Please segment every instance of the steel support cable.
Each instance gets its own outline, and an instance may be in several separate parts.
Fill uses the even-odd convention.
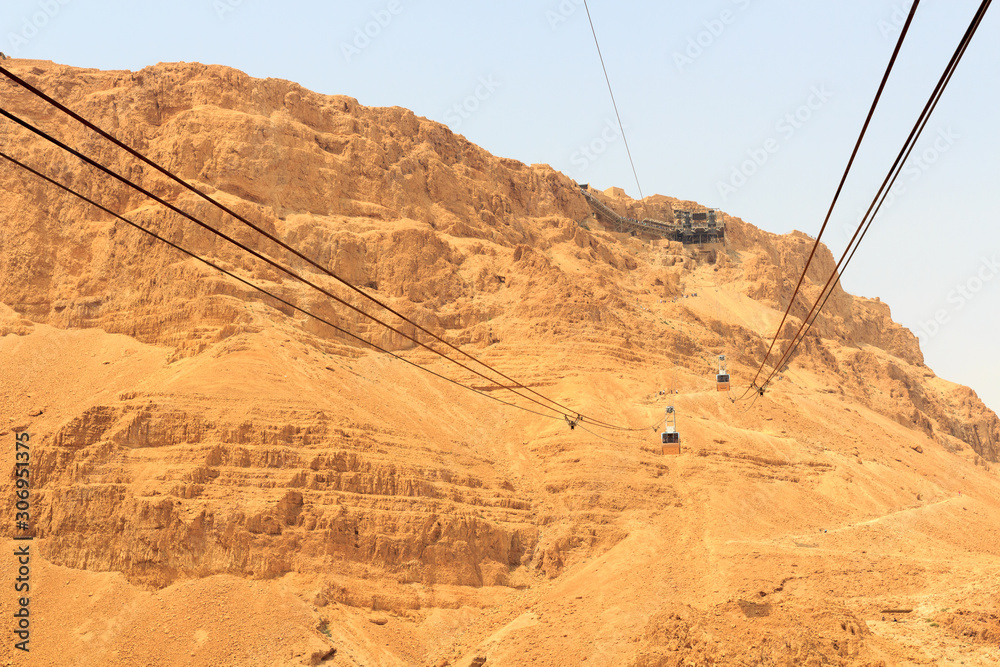
[[[755,391],[753,398],[747,400],[751,400],[750,404],[741,413],[745,414],[750,411],[760,396],[761,395]]]
[[[593,21],[590,12],[587,0],[583,1],[598,53],[613,105],[613,106],[622,136],[623,141],[636,183],[642,205],[648,219],[652,219],[642,191],[636,168],[633,160],[625,131],[613,92],[610,80],[600,47]]]
[[[580,424],[577,424],[576,428],[579,428],[588,433],[603,440],[607,441],[613,444],[620,446],[631,446],[638,443],[631,443],[614,440],[586,428]],[[655,424],[653,429],[655,432]]]
[[[827,213],[784,314],[776,330],[766,354],[746,391],[740,398],[741,401],[748,393],[756,388],[756,382],[764,368],[799,293],[807,273],[846,181],[862,142],[864,138],[898,55],[920,1],[914,0],[913,4],[907,17],[868,113]]]
[[[905,144],[869,208],[814,305],[793,338],[789,348],[779,364],[768,377],[765,386],[802,341],[831,295],[843,272],[853,257],[874,220],[920,136],[956,69],[992,0],[984,0],[948,64]]]
[[[576,416],[578,412],[567,413],[545,404],[531,397],[519,393],[513,388],[506,386],[476,370],[470,368],[387,323],[351,304],[306,278],[198,219],[124,177],[107,168],[23,120],[5,109],[0,108],[0,114],[119,181],[129,186],[165,207],[198,225],[291,277],[314,289],[344,306],[398,334],[433,353],[486,380],[521,397],[537,404],[545,409],[560,413],[563,416]],[[610,427],[619,430],[633,430],[620,427]],[[595,425],[603,426],[603,422],[595,421]]]
[[[0,65],[0,73],[41,99],[53,106],[128,153],[215,206],[295,256],[419,330],[476,363],[481,365],[513,385],[557,406],[560,410],[553,410],[558,412],[567,411],[573,414],[579,414],[571,408],[561,404],[526,386],[466,352],[392,308],[339,276],[270,233],[251,222],[246,218],[126,144],[11,72]],[[617,430],[635,430],[591,419],[587,417],[589,421],[597,426]],[[449,357],[420,343],[423,347],[430,349],[440,356]],[[496,384],[502,386],[499,382],[489,379]]]
[[[872,224],[917,142],[979,26],[992,0],[983,0],[963,38],[945,69],[897,157],[826,284],[796,333],[792,338],[788,348],[774,369],[761,385],[765,387],[782,366],[789,360],[791,355],[804,338],[824,307]]]
[[[615,425],[583,415],[578,411],[566,411],[555,408],[527,395],[518,392],[515,387],[506,386],[476,370],[467,366],[399,329],[392,326],[340,298],[306,278],[187,213],[110,169],[104,166],[6,110],[0,107],[0,114],[50,142],[81,160],[134,189],[172,211],[189,220],[284,273],[354,311],[467,371],[518,396],[565,417],[577,417],[582,416],[589,422],[599,427],[621,431],[642,431],[646,428],[634,428]]]
[[[370,347],[441,379],[507,406],[513,407],[548,419],[559,420],[563,417],[543,413],[498,398],[448,377],[407,359],[327,320],[227,270],[207,259],[189,250],[130,220],[64,184],[60,183],[5,153],[0,151],[1,157],[22,168],[39,178],[75,196],[102,211],[161,242],[254,289],[269,297]]]

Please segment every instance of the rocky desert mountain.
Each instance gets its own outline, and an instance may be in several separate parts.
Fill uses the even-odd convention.
[[[3,665],[157,665],[506,666],[519,665],[993,665],[1000,659],[999,421],[972,390],[938,377],[924,364],[916,336],[892,320],[888,304],[836,291],[810,335],[764,398],[736,403],[715,388],[715,359],[725,353],[737,398],[762,359],[813,242],[804,232],[778,236],[726,214],[727,243],[708,249],[605,229],[572,179],[550,168],[497,157],[404,108],[366,108],[350,97],[319,95],[286,80],[260,80],[221,66],[163,64],[137,71],[99,71],[15,58],[4,66],[349,281],[511,377],[589,416],[646,430],[619,433],[512,409],[373,350],[189,258],[5,161],[0,166],[0,435],[4,468],[14,469],[16,433],[31,434],[31,656],[13,648],[15,558],[2,560]],[[512,396],[311,290],[3,119],[0,149],[256,284],[414,362],[509,401]],[[2,106],[367,311],[364,300],[4,79]],[[3,544],[14,550],[15,475],[0,481]],[[658,435],[666,405],[676,405],[682,455],[662,455]],[[656,194],[645,202],[654,217],[670,221],[676,209],[705,210],[697,204]],[[823,247],[804,284],[814,298],[835,264]],[[640,217],[641,204],[612,189],[596,196],[619,213]],[[792,311],[794,324],[807,312],[804,298]]]

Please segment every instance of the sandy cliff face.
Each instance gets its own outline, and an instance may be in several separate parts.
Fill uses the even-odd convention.
[[[318,95],[287,81],[254,79],[223,67],[164,64],[137,72],[101,72],[15,59],[14,71],[346,279],[519,380],[589,415],[638,427],[656,423],[669,400],[679,410],[684,456],[659,456],[655,432],[607,433],[511,410],[380,355],[185,257],[7,164],[0,165],[0,387],[5,433],[27,429],[32,434],[36,541],[53,587],[64,577],[73,596],[39,592],[41,613],[79,631],[40,636],[38,650],[56,665],[60,646],[70,645],[94,664],[112,664],[126,640],[161,656],[162,664],[319,664],[580,664],[870,664],[959,652],[973,664],[987,648],[959,640],[975,616],[997,589],[971,587],[1000,569],[995,541],[986,538],[1000,507],[996,476],[1000,423],[971,390],[939,379],[924,364],[915,336],[891,320],[888,305],[838,292],[768,396],[751,406],[714,391],[714,359],[726,353],[738,396],[766,350],[812,244],[805,234],[775,236],[727,215],[728,244],[710,254],[662,240],[624,237],[601,228],[573,182],[555,170],[496,157],[408,110],[367,108],[348,97]],[[420,364],[488,390],[486,383],[326,299],[4,122],[0,127],[4,150],[254,282]],[[8,83],[0,83],[6,107],[360,306],[360,298],[124,156]],[[283,620],[256,616],[244,626],[215,614],[182,615],[169,605],[195,605],[204,589],[236,606],[267,593],[281,600]],[[145,622],[231,639],[157,653],[164,639],[143,633]],[[881,620],[880,609],[908,606],[944,617],[933,627]],[[258,634],[267,622],[290,628],[283,643],[256,646],[253,659],[237,636]],[[805,295],[815,297],[835,263],[824,247],[806,276]],[[609,191],[608,205],[639,218],[641,204]],[[646,203],[666,220],[679,201],[658,194]],[[85,630],[95,613],[126,633]],[[123,603],[96,608],[93,591]],[[11,481],[0,487],[8,511]]]

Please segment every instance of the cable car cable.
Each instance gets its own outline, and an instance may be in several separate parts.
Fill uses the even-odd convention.
[[[757,400],[762,394],[754,391],[754,396],[752,399],[750,403],[742,412],[745,414],[749,412],[753,407]]]
[[[764,368],[798,295],[802,285],[840,195],[874,114],[918,6],[920,0],[914,0],[882,78],[861,130],[822,224],[796,286],[761,364],[751,381],[751,386],[756,382]],[[749,386],[741,399],[750,391]]]
[[[339,303],[464,369],[520,397],[535,403],[541,407],[565,415],[578,415],[576,411],[569,413],[558,410],[497,381],[477,371],[446,355],[372,315],[347,302],[290,269],[271,259],[189,214],[126,178],[67,145],[12,113],[0,107],[0,114],[88,164],[127,185],[172,211],[191,221],[263,261]],[[599,427],[623,431],[640,431],[645,429],[613,425],[606,422],[588,417],[588,421]]]
[[[584,5],[590,25],[599,57],[607,84],[616,116],[622,136],[623,141],[636,183],[640,198],[640,201],[648,219],[652,218],[643,194],[622,121],[613,92],[610,80],[600,47],[599,43],[587,0],[584,0]]]
[[[84,161],[143,194],[172,211],[191,221],[281,271],[339,303],[364,316],[468,371],[513,393],[537,404],[543,408],[565,414],[529,396],[524,395],[473,369],[431,347],[342,299],[292,270],[271,259],[169,203],[126,178],[107,168],[23,120],[5,109],[0,108],[0,114]],[[602,422],[595,421],[595,425],[603,426]]]
[[[915,146],[960,62],[979,27],[992,0],[983,0],[971,23],[937,83],[908,137],[845,250],[816,301],[802,322],[798,330],[791,340],[788,348],[761,386],[766,387],[770,380],[787,361],[803,339],[822,308],[826,303],[868,231]]]
[[[125,144],[45,93],[0,65],[0,73],[27,90],[156,170],[270,240],[282,248],[384,309],[464,356],[488,369],[513,385],[561,408],[558,412],[567,411],[572,412],[572,409],[553,400],[517,381],[442,338],[339,276],[270,233],[254,224],[244,217],[131,147]],[[595,425],[616,430],[631,430],[626,427],[621,427],[598,420],[591,420]],[[451,358],[405,334],[400,334],[447,359]],[[489,379],[496,384],[502,386],[497,380]],[[376,319],[365,313],[366,318]],[[513,393],[519,393],[505,386]],[[107,170],[95,164],[100,169]]]
[[[590,430],[581,425],[578,425],[578,429],[579,428],[592,435],[601,439],[612,443],[621,446],[633,446],[639,443],[630,443],[614,440],[605,436]],[[655,427],[653,430],[655,431]]]
[[[0,156],[53,185],[73,195],[104,212],[159,241],[260,292],[267,296],[352,338],[378,351],[383,352],[409,365],[429,373],[434,376],[507,406],[513,407],[546,418],[557,420],[561,417],[539,412],[498,398],[448,377],[407,359],[335,324],[326,319],[307,310],[227,270],[207,259],[169,240],[108,208],[77,191],[43,174],[0,150]]]

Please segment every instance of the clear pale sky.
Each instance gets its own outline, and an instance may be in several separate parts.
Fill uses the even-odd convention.
[[[495,154],[531,163],[547,163],[576,179],[603,189],[614,184],[639,195],[614,123],[612,107],[581,0],[510,0],[489,2],[412,0],[266,2],[262,0],[178,0],[158,3],[115,0],[6,0],[0,21],[0,50],[12,55],[104,69],[137,69],[160,62],[191,61],[229,65],[254,76],[290,79],[318,92],[349,95],[370,106],[402,106],[445,124]],[[644,194],[661,193],[718,207],[764,229],[781,233],[797,229],[816,236],[910,4],[905,0],[724,0],[676,2],[589,0]],[[1000,137],[996,121],[1000,107],[1000,8],[988,13],[900,181],[899,195],[880,215],[843,279],[848,292],[880,297],[890,305],[895,319],[919,334],[927,364],[942,377],[972,386],[994,410],[1000,410],[997,352],[1000,308],[1000,204],[996,199]],[[838,256],[888,168],[978,5],[974,0],[923,0],[859,159],[823,239]]]

